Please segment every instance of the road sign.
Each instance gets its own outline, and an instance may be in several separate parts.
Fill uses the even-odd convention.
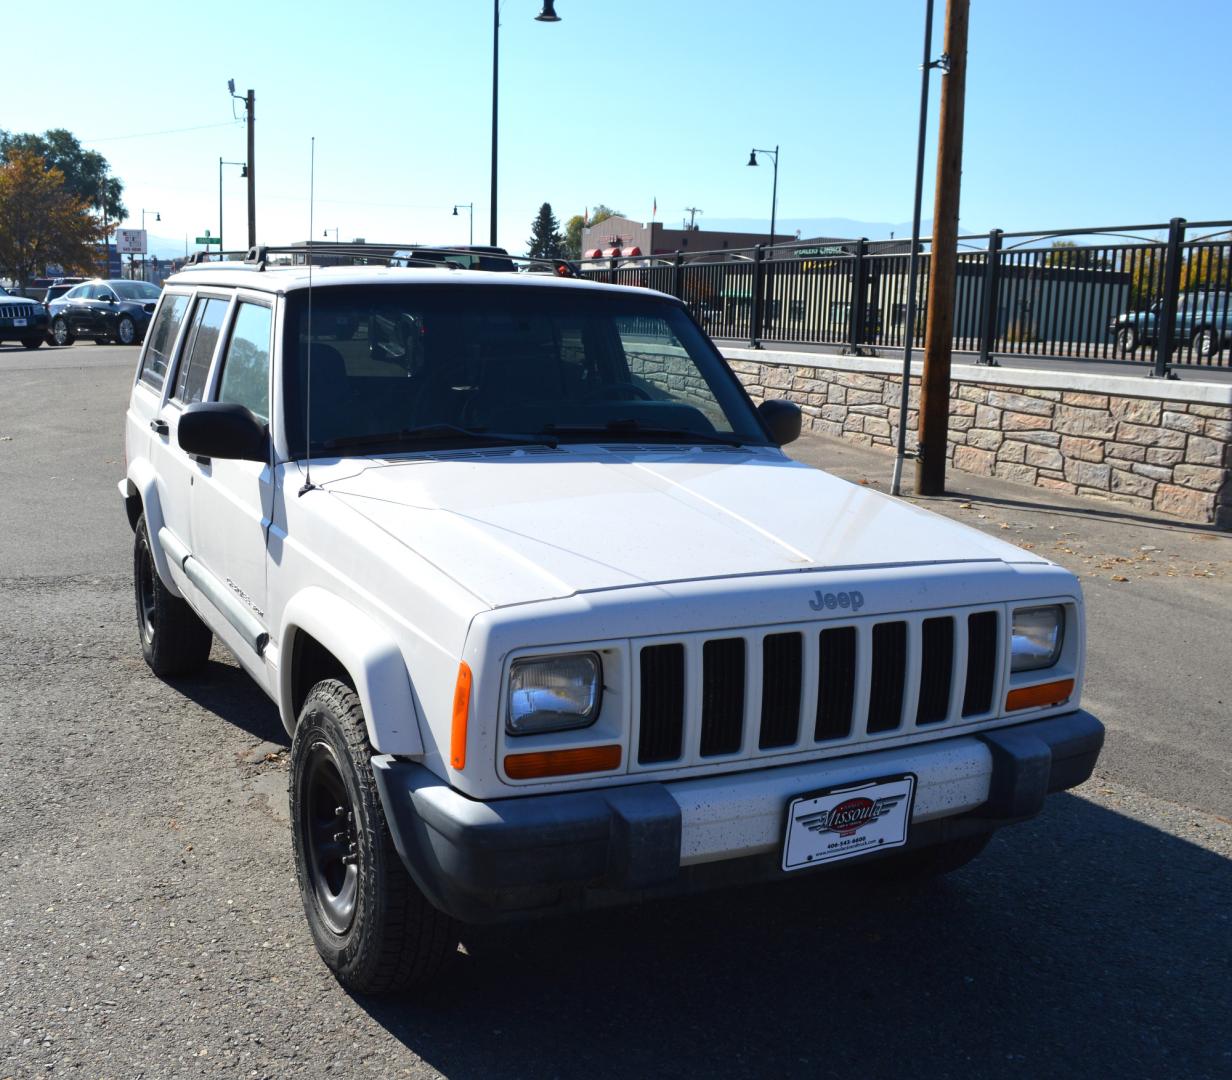
[[[147,250],[147,235],[145,229],[115,229],[115,242],[116,250],[121,254],[145,254]]]
[[[220,244],[220,238],[210,237],[207,233],[207,235],[195,238],[194,242],[198,245]]]

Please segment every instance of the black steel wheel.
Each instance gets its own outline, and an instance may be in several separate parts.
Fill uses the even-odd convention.
[[[144,659],[157,676],[164,677],[189,674],[198,670],[207,662],[212,642],[212,633],[183,599],[173,595],[160,580],[154,560],[146,521],[143,514],[138,520],[134,544],[134,591],[138,629]]]
[[[53,321],[52,326],[52,335],[56,344],[60,346],[67,346],[72,344],[75,340],[75,336],[71,333],[66,319],[61,316],[57,316]]]
[[[308,877],[322,919],[334,934],[343,935],[349,930],[354,918],[358,888],[358,844],[355,829],[355,809],[342,777],[341,767],[332,745],[319,738],[305,752],[302,813]]]
[[[133,319],[128,315],[124,315],[117,321],[115,336],[117,343],[125,345],[132,345],[136,343],[137,337],[136,325]]]
[[[1136,329],[1131,326],[1123,326],[1117,332],[1116,338],[1118,353],[1128,356],[1136,350],[1138,342],[1138,337]]]
[[[371,766],[372,748],[368,741],[362,706],[353,688],[330,678],[314,685],[301,709],[292,744],[289,791],[296,874],[308,924],[316,949],[341,984],[356,992],[377,993],[404,990],[434,978],[457,953],[458,938],[454,921],[428,903],[403,866],[387,826]]]

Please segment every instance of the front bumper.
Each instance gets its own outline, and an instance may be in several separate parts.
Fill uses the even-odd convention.
[[[422,766],[383,755],[371,759],[378,788],[397,851],[419,887],[435,906],[467,922],[503,921],[551,911],[603,905],[733,883],[786,877],[779,864],[785,806],[794,794],[860,779],[911,771],[919,777],[908,850],[992,829],[1037,815],[1047,794],[1077,786],[1090,776],[1103,744],[1104,726],[1087,711],[1077,712],[972,735],[808,763],[671,782],[656,782],[483,802],[464,797]]]
[[[11,318],[0,317],[0,340],[39,338],[48,332],[50,323],[45,315],[28,317],[24,326],[17,326]]]

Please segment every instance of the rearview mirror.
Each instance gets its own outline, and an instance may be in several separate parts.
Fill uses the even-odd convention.
[[[765,427],[776,444],[780,446],[796,441],[801,433],[802,418],[799,406],[793,402],[783,399],[770,399],[762,402],[758,407],[758,412]]]
[[[177,434],[179,445],[185,452],[200,457],[245,460],[264,462],[268,457],[267,442],[268,426],[244,406],[236,403],[201,402],[186,406],[180,417]]]

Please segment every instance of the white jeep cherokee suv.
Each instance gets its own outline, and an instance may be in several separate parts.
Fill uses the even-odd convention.
[[[1074,575],[1036,555],[791,460],[778,448],[799,434],[799,409],[780,400],[756,407],[681,303],[657,292],[534,275],[406,268],[269,268],[259,261],[194,268],[168,279],[138,364],[126,420],[127,475],[119,485],[133,529],[137,622],[146,661],[162,677],[200,670],[215,635],[278,706],[291,741],[290,799],[296,870],[317,949],[346,986],[372,992],[428,978],[456,949],[456,921],[494,921],[742,881],[790,877],[861,859],[897,873],[949,871],[973,858],[996,827],[1037,814],[1047,794],[1086,780],[1102,745],[1102,724],[1078,707],[1084,660],[1082,592]]]

